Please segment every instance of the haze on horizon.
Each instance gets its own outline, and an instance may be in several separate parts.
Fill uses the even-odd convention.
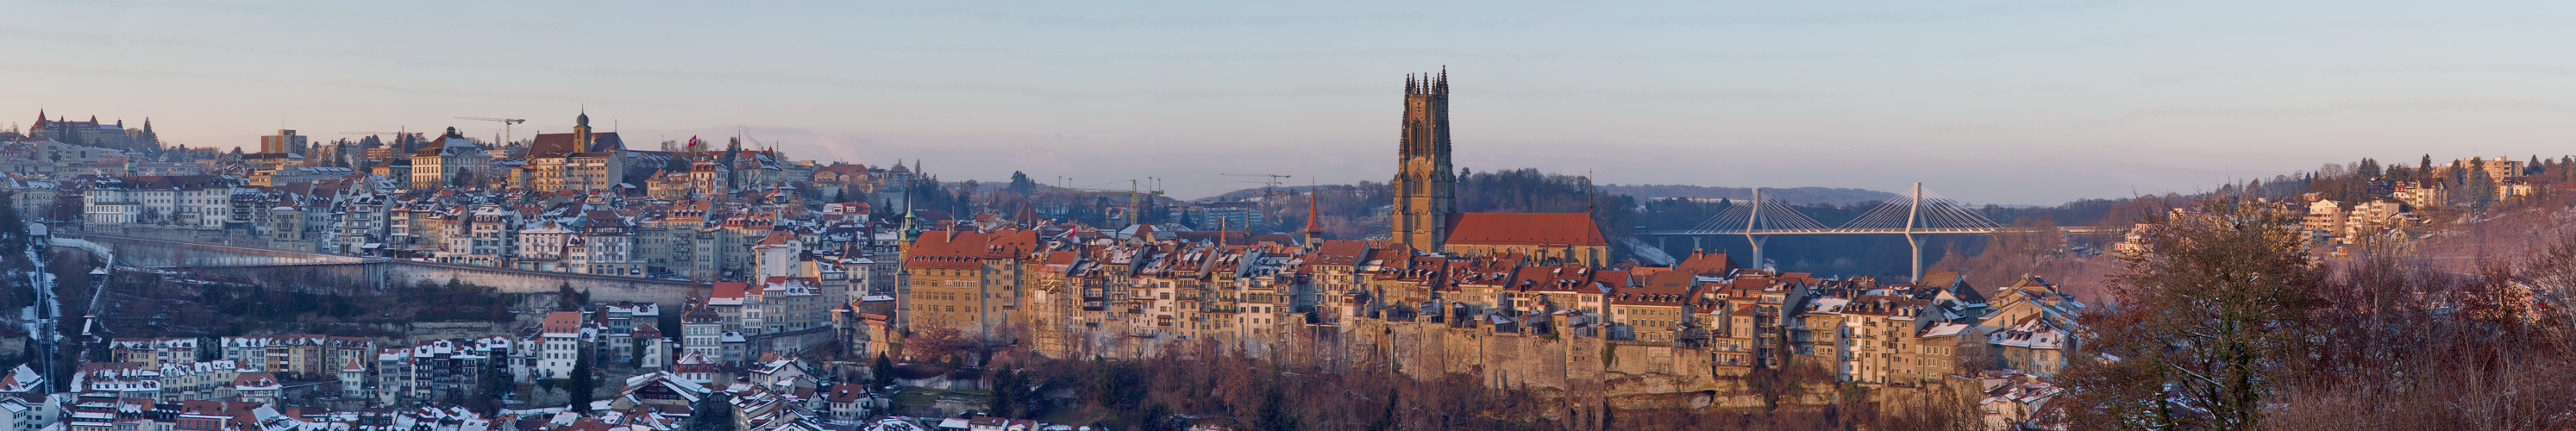
[[[2095,2],[1634,4],[1302,2],[1259,6],[1166,2],[987,6],[648,2],[584,5],[485,2],[421,3],[124,1],[21,4],[0,37],[17,54],[0,61],[0,78],[17,85],[0,118],[23,127],[37,113],[138,123],[149,116],[165,141],[197,147],[251,146],[280,127],[329,140],[342,132],[455,127],[472,136],[497,136],[500,125],[451,116],[527,118],[514,135],[567,131],[577,111],[646,150],[662,139],[749,137],[800,157],[870,163],[919,160],[942,179],[1000,181],[1016,170],[1048,183],[1069,176],[1076,187],[1154,177],[1181,198],[1246,187],[1219,173],[1291,173],[1293,184],[1386,181],[1392,173],[1403,74],[1450,69],[1458,166],[1478,170],[1531,167],[1613,183],[1900,189],[1915,181],[1969,203],[2038,204],[2149,193],[2187,192],[2367,157],[2405,164],[2428,152],[2438,159],[2565,154],[2576,125],[2576,61],[2560,54],[2576,43],[2576,3],[2523,3],[2510,8],[2351,2]]]

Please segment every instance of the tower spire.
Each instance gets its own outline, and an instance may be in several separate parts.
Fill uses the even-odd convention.
[[[1587,169],[1587,173],[1584,179],[1584,184],[1586,200],[1586,214],[1592,216],[1597,216],[1597,196],[1595,192],[1593,181],[1593,172]]]
[[[1307,219],[1303,231],[1305,235],[1306,244],[1312,246],[1320,244],[1323,230],[1320,224],[1317,199],[1321,196],[1318,191],[1311,188],[1308,194],[1309,200],[1309,209]]]

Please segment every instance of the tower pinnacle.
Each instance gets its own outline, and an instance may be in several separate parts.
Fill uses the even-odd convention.
[[[1421,251],[1436,252],[1443,250],[1449,215],[1455,211],[1455,171],[1451,163],[1445,68],[1436,76],[1432,74],[1408,75],[1399,151],[1399,171],[1390,184],[1394,197],[1390,237]]]

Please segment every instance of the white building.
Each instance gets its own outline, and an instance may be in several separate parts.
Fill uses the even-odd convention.
[[[535,375],[530,377],[536,379],[569,378],[581,356],[585,341],[582,313],[570,311],[551,312],[545,319],[544,324],[532,339],[522,345],[535,345],[536,363],[532,370]]]

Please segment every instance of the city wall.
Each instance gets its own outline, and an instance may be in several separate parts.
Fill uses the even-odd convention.
[[[588,292],[594,302],[634,301],[679,304],[689,297],[695,284],[688,281],[513,269],[310,253],[95,234],[68,234],[113,250],[120,265],[158,268],[190,273],[199,278],[228,278],[270,286],[281,286],[320,293],[371,294],[423,282],[444,284],[450,280],[489,287],[503,293],[554,293],[567,284],[575,291]]]
[[[1246,354],[1303,361],[1335,370],[1379,366],[1415,379],[1434,380],[1456,375],[1471,376],[1493,389],[1524,390],[1567,397],[1571,406],[1607,406],[1622,410],[1724,408],[1764,408],[1765,396],[1746,380],[1751,367],[1719,365],[1709,350],[1673,347],[1668,344],[1494,332],[1490,327],[1460,328],[1446,324],[1349,318],[1341,325],[1308,325],[1279,337],[1243,343]],[[1074,345],[1091,352],[1067,355],[1087,358],[1091,354],[1131,358],[1152,356],[1164,349],[1181,348],[1182,343],[1159,337],[1103,336],[1123,332],[1110,328],[1074,327],[1056,333],[1077,340]],[[1824,405],[1836,403],[1837,386],[1832,382],[1804,382],[1804,387],[1782,393],[1782,405]]]

